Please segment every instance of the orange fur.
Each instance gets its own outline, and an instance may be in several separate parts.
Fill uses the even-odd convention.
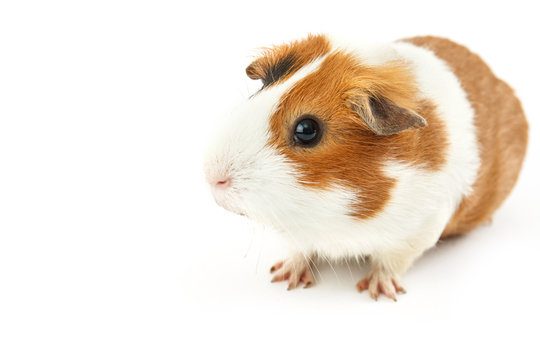
[[[384,174],[382,167],[385,160],[396,159],[423,167],[428,170],[437,170],[444,164],[447,140],[444,125],[438,117],[434,105],[425,100],[418,99],[415,83],[406,66],[400,63],[389,64],[382,67],[367,67],[351,55],[339,51],[328,55],[318,70],[299,81],[282,97],[280,105],[270,120],[271,144],[296,165],[301,175],[301,181],[306,187],[325,188],[336,184],[358,191],[359,200],[353,215],[362,219],[376,216],[384,207],[390,197],[395,181]],[[407,130],[395,135],[377,137],[367,126],[354,107],[362,104],[369,95],[384,97],[402,107],[415,111],[427,120],[428,126],[424,128]],[[312,148],[297,147],[292,143],[291,132],[297,118],[306,114],[314,115],[323,122],[324,134],[319,144]]]

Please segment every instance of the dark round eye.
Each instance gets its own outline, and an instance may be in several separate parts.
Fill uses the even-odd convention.
[[[302,117],[296,124],[293,135],[295,143],[306,146],[312,146],[316,144],[320,138],[321,131],[318,121],[311,117]]]

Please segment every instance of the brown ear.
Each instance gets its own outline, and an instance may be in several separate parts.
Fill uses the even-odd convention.
[[[253,61],[246,69],[247,70],[245,70],[248,77],[253,80],[257,80],[262,78],[263,74],[261,74],[261,72],[257,63],[257,61]]]
[[[424,118],[413,111],[399,106],[393,102],[385,98],[371,95],[364,97],[356,101],[352,102],[352,109],[360,115],[370,129],[377,135],[383,136],[396,134],[407,129],[418,128],[426,126],[427,122]]]
[[[255,80],[262,80],[263,86],[267,86],[277,81],[286,76],[298,67],[297,60],[294,54],[288,53],[277,57],[277,54],[273,57],[268,56],[257,59],[246,68],[246,73],[249,78]]]
[[[246,73],[249,78],[263,81],[263,87],[271,85],[285,79],[304,66],[330,51],[331,48],[328,39],[322,35],[309,35],[307,38],[289,43],[268,48],[254,61],[246,68]]]

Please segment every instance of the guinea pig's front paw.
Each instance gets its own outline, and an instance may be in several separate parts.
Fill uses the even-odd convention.
[[[382,294],[391,299],[397,302],[397,294],[403,293],[407,292],[399,283],[394,275],[379,269],[380,270],[373,270],[369,275],[358,282],[356,286],[360,292],[368,290],[370,296],[376,301],[381,293]]]
[[[302,254],[297,254],[287,259],[278,262],[271,267],[270,272],[274,275],[271,282],[288,281],[288,286],[287,291],[296,288],[300,284],[304,284],[304,288],[308,288],[314,284],[314,277],[310,266],[310,262],[309,258]]]

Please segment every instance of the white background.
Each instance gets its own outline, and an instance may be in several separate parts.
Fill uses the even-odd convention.
[[[315,358],[443,358],[480,356],[525,359],[539,358],[540,241],[539,146],[538,142],[539,92],[538,15],[533,1],[475,2],[396,1],[319,1],[250,1],[240,2],[110,1],[4,1],[0,3],[0,359],[184,359],[217,358],[260,359]],[[225,120],[230,110],[259,86],[245,77],[244,70],[258,47],[295,39],[311,32],[329,32],[373,40],[389,41],[410,35],[433,34],[452,38],[479,53],[519,93],[531,123],[529,154],[519,184],[490,224],[459,240],[442,244],[420,260],[403,279],[409,292],[396,303],[386,300],[376,302],[355,291],[354,285],[367,270],[360,265],[324,267],[316,288],[286,292],[284,284],[271,284],[267,268],[284,254],[278,237],[216,207],[201,174],[203,151],[215,126]]]

